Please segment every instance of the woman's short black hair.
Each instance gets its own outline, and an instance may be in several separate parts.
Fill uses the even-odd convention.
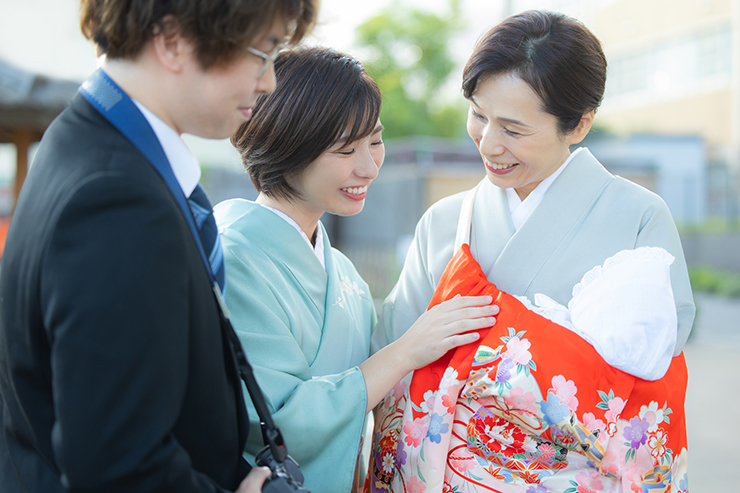
[[[563,14],[544,11],[531,10],[508,18],[484,34],[479,40],[464,69],[462,87],[464,96],[469,99],[474,93],[481,78],[509,74],[514,74],[526,82],[541,99],[543,110],[557,117],[559,131],[564,134],[574,130],[585,113],[597,109],[603,98],[605,88],[607,63],[599,40],[579,21]]]
[[[311,47],[282,52],[275,63],[277,85],[273,94],[260,96],[254,110],[253,118],[238,129],[231,141],[240,153],[243,164],[257,190],[271,197],[296,198],[300,194],[286,182],[286,176],[295,176],[341,139],[349,143],[372,134],[377,124],[381,103],[381,95],[377,85],[365,72],[361,64],[352,57],[327,48]]]

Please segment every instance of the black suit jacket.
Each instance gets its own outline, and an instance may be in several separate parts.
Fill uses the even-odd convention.
[[[207,272],[182,212],[162,178],[144,156],[79,94],[46,132],[18,202],[7,238],[0,281],[0,393],[0,489],[3,493],[80,491],[101,492],[209,492],[235,489],[249,468],[241,455],[246,439],[248,421],[233,352],[227,341]]]

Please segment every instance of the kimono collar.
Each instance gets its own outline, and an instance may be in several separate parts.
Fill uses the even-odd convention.
[[[326,264],[323,237],[323,229],[317,225],[315,242],[314,246],[305,233],[300,227],[296,221],[286,214],[279,210],[264,204],[258,204],[262,207],[271,211],[276,214],[297,230],[310,247],[325,270],[326,270]]]

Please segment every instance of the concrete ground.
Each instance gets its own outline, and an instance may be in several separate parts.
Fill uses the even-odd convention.
[[[740,493],[740,484],[736,476],[737,458],[734,453],[740,443],[740,300],[696,293],[697,316],[691,336],[684,350],[689,373],[689,384],[687,393],[686,412],[689,446],[689,484],[691,493]]]

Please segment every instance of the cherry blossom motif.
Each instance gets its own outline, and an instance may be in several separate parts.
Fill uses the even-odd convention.
[[[624,438],[629,442],[632,449],[636,449],[646,442],[647,437],[646,432],[649,424],[640,420],[640,418],[636,416],[629,421],[629,426],[625,426],[623,434]]]
[[[520,387],[515,387],[511,389],[509,397],[504,397],[504,400],[507,406],[513,411],[519,411],[527,413],[536,413],[536,398],[531,391],[526,392]]]
[[[555,425],[570,416],[570,409],[564,404],[562,404],[559,397],[551,393],[549,393],[547,397],[547,401],[543,401],[539,402],[546,423],[550,426]]]
[[[386,397],[384,401],[384,407],[389,408],[394,405],[398,405],[406,390],[407,382],[403,379],[397,383],[392,390]]]
[[[340,281],[340,285],[343,292],[354,293],[361,295],[365,294],[364,290],[360,289],[357,283],[349,278],[348,276],[342,274]]]
[[[432,443],[441,443],[441,436],[449,432],[449,424],[443,422],[443,417],[433,412],[430,422],[427,435]]]
[[[406,451],[405,453],[404,448],[404,443],[400,441],[398,443],[396,454],[396,462],[395,462],[398,467],[405,465],[407,457]]]
[[[586,471],[576,474],[575,479],[578,484],[577,491],[579,493],[594,493],[603,490],[603,485],[597,472],[584,472]]]
[[[495,380],[501,383],[508,381],[511,377],[510,370],[514,368],[515,364],[511,358],[505,358],[500,361],[497,368]]]
[[[421,409],[426,413],[430,413],[433,411],[436,398],[438,394],[438,391],[427,390],[423,396],[423,400],[420,405]]]
[[[406,482],[406,491],[410,493],[423,493],[425,489],[426,485],[420,480],[414,476],[410,476]]]
[[[664,457],[667,452],[667,448],[666,446],[668,438],[666,433],[662,430],[657,430],[657,431],[650,433],[648,439],[647,444],[651,451],[651,456],[656,460],[654,461],[659,462],[662,457]]]
[[[403,428],[403,431],[406,435],[404,440],[408,446],[415,447],[419,447],[426,435],[428,430],[428,426],[425,422],[423,418],[417,418],[412,421],[407,421]]]
[[[458,374],[457,370],[449,366],[445,371],[442,378],[440,382],[440,389],[448,389],[454,386],[455,387],[459,386]]]
[[[548,393],[552,393],[558,396],[563,404],[567,405],[571,411],[576,411],[578,406],[578,399],[574,396],[577,392],[577,388],[572,380],[567,380],[563,375],[557,375],[552,378],[552,385],[553,387],[548,390]]]
[[[639,466],[634,462],[629,462],[622,474],[622,481],[623,485],[629,486],[629,491],[636,493],[642,493],[642,476]]]
[[[609,473],[617,475],[619,471],[619,460],[616,453],[612,450],[608,450],[605,455],[604,459],[602,460],[601,469],[602,473]]]
[[[527,339],[520,339],[517,337],[511,337],[506,344],[507,350],[502,355],[502,357],[510,359],[516,364],[527,365],[532,357],[531,353],[529,351],[531,344]]]
[[[663,411],[655,401],[651,401],[648,406],[642,405],[639,414],[640,419],[649,423],[648,432],[654,432],[658,429],[658,425],[664,421],[664,416]]]
[[[609,410],[605,411],[605,417],[608,422],[615,422],[619,417],[626,403],[621,397],[615,397],[609,400],[608,403]]]
[[[454,413],[457,400],[457,387],[450,387],[447,392],[447,393],[442,396],[441,401],[445,407],[448,413],[452,414]]]
[[[608,434],[603,432],[606,432],[607,427],[603,420],[595,418],[595,415],[592,413],[584,413],[582,422],[588,431],[593,432],[599,429],[602,433],[599,435],[599,443],[605,444],[607,440]]]

